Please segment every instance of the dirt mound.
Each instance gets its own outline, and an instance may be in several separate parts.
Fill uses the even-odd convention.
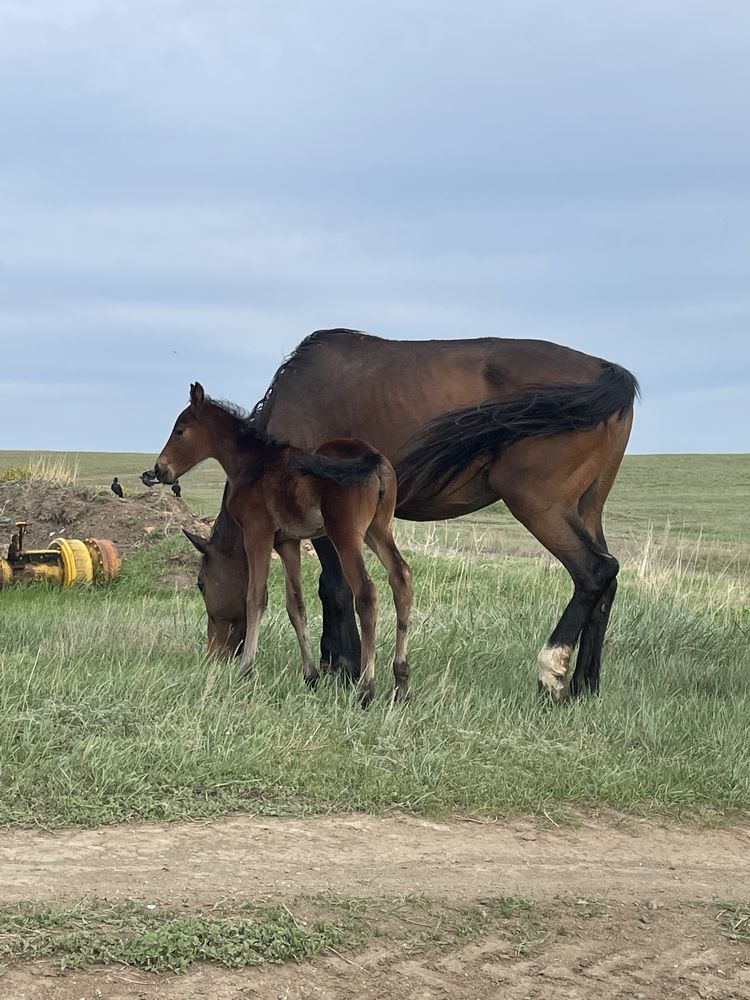
[[[110,539],[115,543],[122,557],[126,558],[150,543],[166,536],[178,534],[183,527],[206,536],[210,533],[213,517],[198,518],[182,500],[175,497],[167,490],[156,488],[121,499],[108,490],[86,489],[41,482],[0,482],[0,551],[4,553],[16,520],[27,520],[26,548],[44,548],[55,537],[80,538],[90,537]]]

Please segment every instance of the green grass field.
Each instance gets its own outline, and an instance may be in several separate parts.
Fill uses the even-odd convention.
[[[283,608],[281,572],[275,565],[255,678],[238,682],[233,666],[204,657],[204,617],[200,595],[160,584],[166,562],[187,547],[175,538],[132,558],[109,590],[63,591],[14,587],[0,593],[3,633],[0,667],[0,824],[92,825],[128,819],[209,816],[237,808],[265,811],[387,810],[396,807],[427,814],[499,815],[525,813],[556,818],[602,805],[642,813],[687,815],[711,821],[746,810],[750,799],[750,619],[746,517],[750,472],[749,456],[684,456],[627,459],[607,519],[617,555],[624,551],[622,585],[607,644],[602,697],[554,711],[536,698],[535,657],[569,596],[570,582],[561,567],[536,557],[501,506],[449,525],[399,525],[399,536],[414,570],[416,591],[412,639],[413,703],[392,711],[388,699],[395,622],[381,572],[372,566],[382,594],[376,705],[366,713],[355,706],[349,693],[332,683],[309,695],[301,680],[296,642]],[[115,473],[128,485],[129,465],[119,456],[80,456],[80,481],[104,484]],[[209,467],[185,479],[185,495],[194,505],[214,509],[222,479]],[[313,640],[320,636],[315,559],[303,567]],[[3,453],[0,464],[19,464],[22,454]],[[134,471],[147,467],[143,456],[129,456]]]

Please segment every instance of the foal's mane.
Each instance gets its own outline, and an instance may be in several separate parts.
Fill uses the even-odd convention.
[[[287,443],[279,440],[267,432],[255,422],[255,415],[257,406],[250,412],[234,402],[207,396],[206,402],[232,417],[235,422],[237,437],[239,445],[257,443],[269,450],[278,451],[286,447]]]

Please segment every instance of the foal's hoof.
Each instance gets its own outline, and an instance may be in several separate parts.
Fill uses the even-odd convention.
[[[252,677],[254,670],[254,665],[247,665],[249,666],[242,667],[239,672],[239,678],[242,680],[246,680]]]
[[[307,687],[312,691],[317,687],[320,679],[320,674],[316,673],[304,676],[304,680]]]
[[[364,684],[360,684],[358,688],[358,700],[361,708],[366,709],[369,707],[375,696],[375,686],[374,681],[369,681]]]
[[[411,669],[409,664],[406,660],[401,662],[394,662],[394,667],[395,687],[393,697],[394,703],[404,702],[410,699],[409,680]]]

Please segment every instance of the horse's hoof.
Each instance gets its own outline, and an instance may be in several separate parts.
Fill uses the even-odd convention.
[[[561,682],[559,686],[554,688],[540,681],[538,683],[538,692],[541,699],[548,704],[553,705],[561,705],[570,701],[570,688],[567,681]]]
[[[238,675],[241,680],[246,680],[252,677],[254,671],[254,667],[255,666],[252,665],[241,668]]]
[[[346,657],[339,655],[332,663],[331,672],[335,673],[343,680],[348,683],[355,683],[359,680],[360,674],[360,665],[359,661],[350,660]]]
[[[312,691],[314,691],[318,685],[320,678],[320,674],[316,673],[310,675],[304,676],[304,680],[307,687]]]

